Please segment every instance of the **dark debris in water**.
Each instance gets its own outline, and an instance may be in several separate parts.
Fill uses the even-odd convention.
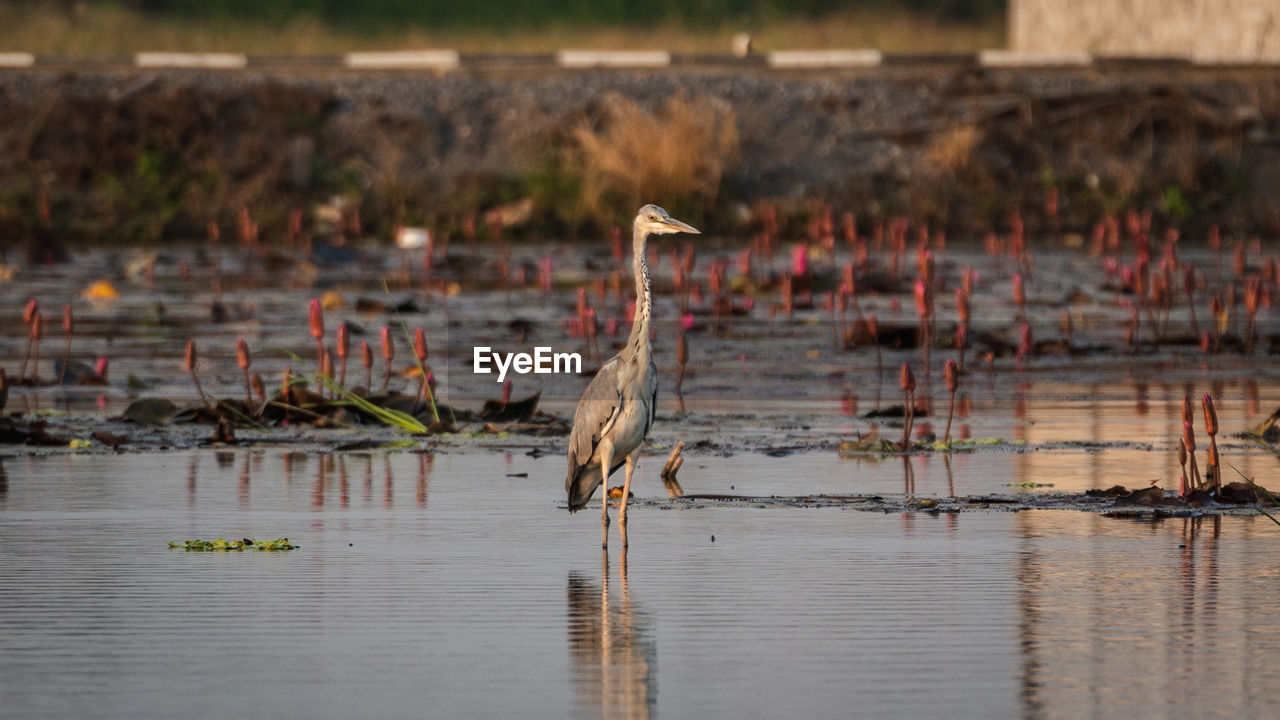
[[[906,413],[904,405],[896,404],[879,409],[875,409],[868,411],[861,416],[865,419],[884,418],[905,418]],[[928,409],[922,406],[917,406],[914,410],[913,416],[917,418],[928,417]]]
[[[320,428],[333,435],[329,443],[314,435],[308,439],[332,445],[339,450],[357,450],[399,446],[400,440],[377,438],[353,438],[341,430],[367,431],[387,428],[385,422],[368,407],[399,413],[421,423],[419,430],[428,435],[563,436],[569,433],[569,420],[538,411],[540,393],[509,402],[487,401],[479,413],[438,404],[439,421],[426,402],[396,392],[359,397],[368,404],[361,405],[342,398],[326,398],[312,392],[293,388],[288,401],[277,394],[261,405],[251,405],[240,399],[220,399],[208,405],[195,405],[181,408],[167,398],[143,398],[133,401],[120,416],[107,422],[122,422],[126,432],[93,431],[92,438],[115,449],[130,445],[167,446],[258,444],[265,442],[287,442],[291,432],[303,428]],[[0,444],[34,444],[65,445],[67,441],[55,438],[41,443],[43,426],[18,430],[10,420],[3,421],[16,430],[6,434],[0,425]],[[214,428],[195,438],[178,428],[187,425],[210,425]],[[259,432],[237,435],[237,428]]]
[[[1093,490],[1082,493],[1051,492],[1047,493],[982,494],[953,497],[921,497],[909,495],[854,494],[778,495],[690,494],[672,498],[636,498],[631,504],[666,509],[693,509],[711,507],[786,508],[835,508],[890,513],[927,512],[931,514],[970,512],[1014,512],[1026,510],[1069,510],[1099,513],[1109,517],[1188,517],[1222,515],[1259,515],[1261,505],[1271,506],[1270,500],[1260,499],[1246,483],[1231,483],[1217,498],[1209,497],[1202,502],[1190,497],[1185,501],[1172,492],[1154,486],[1132,491],[1118,486],[1104,490]]]
[[[41,419],[27,420],[19,416],[0,417],[0,444],[10,445],[43,446],[55,447],[69,445],[70,439],[50,434],[47,429],[48,421]]]

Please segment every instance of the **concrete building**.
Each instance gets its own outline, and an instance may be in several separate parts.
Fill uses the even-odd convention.
[[[1034,53],[1092,53],[1098,55],[1156,56],[1189,56],[1206,59],[1280,62],[1280,0],[1009,0],[1010,48],[1015,51]]]

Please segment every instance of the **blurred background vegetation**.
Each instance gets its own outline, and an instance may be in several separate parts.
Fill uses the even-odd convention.
[[[719,25],[728,22],[747,23],[791,15],[822,17],[857,8],[901,8],[931,12],[954,18],[972,19],[993,13],[1003,5],[1002,0],[699,0],[690,3],[671,0],[493,0],[477,3],[460,3],[455,0],[364,0],[358,3],[347,0],[130,0],[125,4],[146,12],[194,16],[262,17],[276,20],[306,14],[334,22],[351,22],[375,25],[410,22],[455,25],[543,25],[562,22],[604,25],[661,22],[697,25]]]
[[[151,50],[236,51],[256,53],[320,53],[397,48],[445,47],[474,52],[536,52],[568,48],[651,48],[687,52],[724,52],[733,33],[752,32],[758,48],[872,47],[888,51],[961,51],[1004,46],[1006,0],[605,0],[489,0],[465,3],[448,0],[25,0],[0,0],[0,50],[58,54],[109,54]]]

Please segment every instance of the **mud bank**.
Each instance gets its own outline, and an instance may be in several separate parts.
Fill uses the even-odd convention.
[[[768,198],[799,214],[825,202],[856,211],[860,220],[902,213],[960,232],[1000,225],[1017,209],[1034,229],[1086,229],[1103,213],[1144,207],[1187,229],[1216,222],[1237,233],[1274,228],[1280,209],[1271,191],[1280,180],[1280,70],[1223,68],[1027,70],[909,67],[852,73],[703,70],[427,74],[337,71],[11,70],[0,74],[0,227],[7,238],[160,241],[204,236],[211,220],[230,232],[242,208],[249,209],[265,241],[284,237],[290,212],[345,195],[359,210],[360,232],[385,236],[397,222],[456,229],[464,216],[518,200],[533,203],[503,220],[530,235],[618,222],[598,207],[630,206],[632,193],[654,194],[690,213],[730,220],[741,205]],[[655,134],[656,153],[714,155],[690,170],[698,190],[674,190],[670,178],[639,188],[593,188],[583,131],[613,142],[635,131],[616,110],[625,105]],[[670,126],[713,116],[719,141],[702,148],[671,147]],[[579,201],[588,190],[608,200],[593,210]],[[1055,215],[1046,213],[1046,191],[1057,193]],[[308,212],[303,232],[318,231]],[[683,120],[669,102],[685,103]],[[51,210],[42,220],[42,192]]]

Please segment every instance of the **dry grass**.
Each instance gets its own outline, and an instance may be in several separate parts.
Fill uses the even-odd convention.
[[[924,156],[927,170],[939,176],[954,176],[972,164],[974,160],[974,153],[982,137],[979,129],[971,125],[961,125],[942,131],[931,138]]]
[[[724,103],[707,97],[690,100],[680,96],[672,97],[655,113],[619,95],[606,98],[604,114],[597,123],[584,123],[575,128],[569,166],[580,172],[582,189],[579,198],[582,216],[604,218],[619,200],[625,208],[653,200],[675,208],[695,201],[704,209],[714,205],[724,171],[738,157],[739,139],[734,112]]]
[[[1002,18],[978,25],[964,25],[902,10],[854,11],[822,19],[779,18],[762,24],[699,29],[663,25],[639,29],[586,28],[570,25],[528,30],[426,28],[413,26],[366,32],[348,30],[310,18],[298,18],[281,26],[234,20],[200,20],[148,16],[126,8],[98,5],[70,4],[73,10],[64,10],[65,4],[0,4],[0,47],[8,51],[77,55],[128,54],[139,51],[179,50],[200,52],[221,51],[269,54],[312,54],[367,50],[443,47],[468,52],[544,52],[567,48],[602,49],[667,49],[679,52],[727,52],[734,33],[752,32],[758,50],[793,48],[876,48],[886,51],[964,51],[1005,46],[1005,24]]]

